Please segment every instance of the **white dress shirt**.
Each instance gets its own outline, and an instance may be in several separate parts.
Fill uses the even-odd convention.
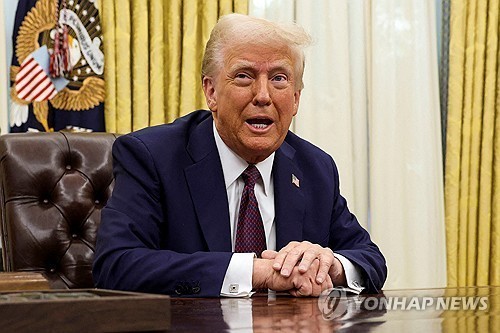
[[[244,180],[240,177],[243,171],[248,167],[248,163],[231,150],[223,141],[218,133],[214,122],[213,129],[216,144],[221,161],[227,194],[229,209],[232,251],[234,252],[236,234],[241,196],[244,186]],[[274,219],[275,214],[274,203],[274,191],[272,170],[275,152],[263,161],[255,165],[260,173],[261,177],[256,183],[254,190],[264,226],[267,248],[269,250],[276,250],[276,233]],[[221,290],[221,296],[238,297],[247,297],[252,295],[252,280],[254,253],[234,253],[227,269]],[[339,259],[344,268],[349,287],[359,289],[361,281],[361,275],[357,268],[346,258],[334,252],[335,257]]]

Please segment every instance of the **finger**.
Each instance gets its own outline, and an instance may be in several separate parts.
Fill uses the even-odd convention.
[[[282,268],[283,264],[289,253],[291,251],[300,243],[297,242],[291,242],[288,244],[280,250],[274,259],[273,266],[274,270],[280,271]],[[291,269],[286,276],[290,276]]]
[[[313,296],[317,297],[320,296],[323,291],[333,288],[333,284],[331,278],[328,276],[327,276],[324,282],[320,284],[317,283],[313,285],[312,297]]]
[[[315,284],[312,291],[311,296],[317,297],[320,296],[323,291],[329,289],[327,282],[322,284]]]
[[[316,297],[320,296],[322,291],[324,290],[322,285],[316,284],[315,284],[313,288],[312,292],[310,296]]]
[[[317,286],[312,283],[303,283],[300,288],[297,289],[297,293],[299,296],[300,297],[305,297],[310,296],[312,295],[314,290],[316,287]]]
[[[335,259],[333,255],[328,251],[323,251],[319,258],[320,261],[319,266],[318,272],[316,278],[317,283],[323,283],[328,275],[330,269],[333,264]]]
[[[321,293],[322,289],[322,284],[315,281],[315,277],[316,277],[319,266],[319,258],[318,260],[317,258],[312,261],[310,270],[306,274],[310,275],[311,279],[311,291],[310,295],[313,296],[317,296]]]
[[[300,262],[299,267],[299,271],[302,273],[306,272],[311,266],[312,262],[317,258],[318,254],[318,253],[314,248],[310,248],[310,249],[305,251],[302,256],[302,260]]]
[[[269,260],[275,259],[278,253],[277,251],[270,250],[266,250],[262,252],[261,257],[263,259],[271,259]]]
[[[322,290],[322,284],[318,284],[313,282],[310,296],[319,296]]]
[[[281,270],[281,274],[284,276],[289,276],[291,272],[300,260],[305,252],[310,249],[312,244],[309,242],[305,241],[300,243],[289,251],[283,262]]]
[[[322,284],[322,291],[333,288],[333,282],[330,276],[328,274],[325,280]]]
[[[334,261],[331,268],[330,269],[329,274],[332,278],[332,282],[333,281],[335,285],[346,285],[347,281],[346,280],[345,272],[342,263],[336,258],[334,258]]]

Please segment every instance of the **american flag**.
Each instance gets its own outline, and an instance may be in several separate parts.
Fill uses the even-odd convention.
[[[300,181],[293,173],[292,176],[292,184],[294,184],[298,189],[300,186]]]
[[[49,76],[44,70],[40,63],[37,62],[33,55],[29,55],[23,62],[21,65],[20,70],[16,77],[15,83],[15,87],[19,98],[27,101],[31,101],[39,102],[53,98],[57,93],[57,91]]]

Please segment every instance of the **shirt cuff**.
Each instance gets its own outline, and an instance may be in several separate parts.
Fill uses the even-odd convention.
[[[255,255],[254,253],[233,253],[224,278],[220,294],[220,296],[229,297],[249,297],[253,294],[252,289],[252,285],[253,263]]]
[[[362,274],[359,268],[356,267],[351,261],[340,254],[334,252],[334,255],[341,263],[344,269],[345,274],[348,287],[360,292],[366,287],[362,285],[363,278],[362,280]]]

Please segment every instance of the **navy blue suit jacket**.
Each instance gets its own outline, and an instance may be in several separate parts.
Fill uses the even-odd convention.
[[[196,111],[170,124],[147,128],[118,138],[113,147],[115,186],[112,196],[103,210],[97,240],[93,272],[96,286],[103,288],[206,297],[219,296],[226,270],[232,256],[228,202],[222,167],[213,134],[212,115],[207,111]],[[377,291],[382,287],[387,273],[384,258],[367,233],[349,211],[345,199],[339,194],[339,175],[332,158],[320,149],[289,132],[282,146],[276,151],[273,169],[275,200],[276,245],[278,250],[290,242],[306,240],[325,246],[351,260],[364,274],[367,291]],[[300,188],[292,183],[292,173],[300,180]]]

